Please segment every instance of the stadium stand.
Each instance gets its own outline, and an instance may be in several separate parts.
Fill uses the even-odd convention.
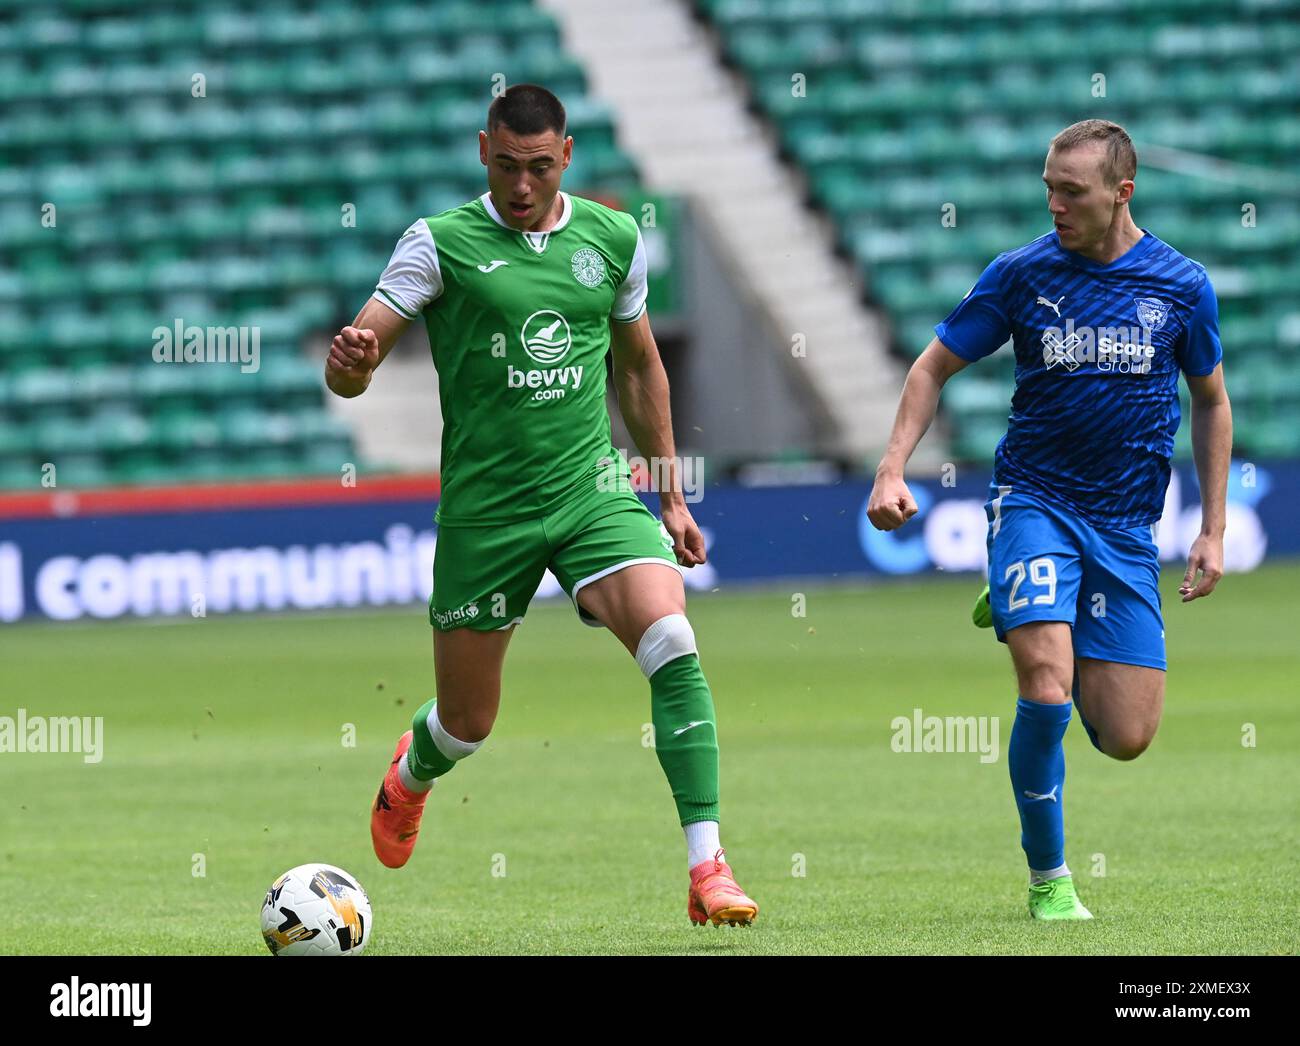
[[[720,417],[744,421],[749,444],[710,445],[711,464],[808,457],[837,461],[856,471],[873,468],[887,440],[905,369],[890,353],[887,325],[879,310],[866,305],[857,268],[835,252],[835,234],[825,216],[805,204],[801,172],[783,161],[768,123],[749,109],[747,82],[720,63],[715,32],[696,20],[688,3],[610,3],[606,0],[538,0],[559,19],[569,51],[580,57],[595,89],[615,109],[619,131],[649,186],[689,199],[693,226],[747,302],[745,319],[726,323],[724,310],[702,302],[691,319],[689,364],[672,376],[676,403],[686,389],[709,418],[704,427],[715,440]],[[936,468],[949,458],[945,441],[937,437],[919,448],[918,466]],[[694,284],[690,252],[680,259],[683,279]],[[738,330],[744,343],[729,350],[730,335]],[[689,420],[678,436],[691,439]]]
[[[914,357],[992,257],[1051,230],[1038,176],[1047,141],[1064,125],[1097,115],[1127,126],[1139,151],[1135,220],[1207,267],[1218,291],[1228,387],[1233,399],[1239,455],[1300,454],[1300,136],[1300,27],[1291,3],[1208,0],[924,0],[901,4],[867,0],[695,0],[696,12],[717,29],[726,60],[749,79],[754,103],[777,128],[785,158],[806,171],[811,202],[831,216],[839,229],[839,249],[858,263],[871,298],[893,317],[897,353]],[[1014,360],[1007,348],[955,378],[944,395],[960,459],[987,460],[1005,427]],[[956,228],[940,225],[943,205],[955,205]],[[1182,425],[1177,452],[1189,453],[1190,429]],[[802,92],[791,89],[797,73],[807,78]],[[1084,55],[1113,55],[1100,65]]]
[[[566,177],[566,188],[616,192],[637,186],[637,170],[617,145],[608,112],[587,94],[583,71],[563,50],[554,19],[527,0],[343,3],[200,3],[171,0],[60,0],[39,5],[0,0],[0,317],[9,350],[0,355],[0,488],[39,489],[43,463],[56,462],[59,487],[329,473],[358,458],[349,426],[324,408],[323,344],[369,294],[397,238],[413,217],[460,204],[484,189],[474,141],[494,74],[543,83],[565,97],[572,130],[585,144]],[[233,364],[167,365],[154,362],[155,328],[171,329],[178,319],[187,327],[257,327],[261,364],[254,373]]]

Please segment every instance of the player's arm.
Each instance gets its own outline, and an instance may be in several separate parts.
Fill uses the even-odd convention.
[[[878,530],[891,530],[901,526],[917,512],[917,506],[903,478],[906,463],[935,418],[941,390],[950,377],[968,365],[968,361],[952,352],[936,336],[910,368],[900,399],[887,448],[878,467],[867,510],[868,519]]]
[[[626,322],[611,318],[611,342],[615,386],[620,412],[641,456],[667,463],[667,475],[658,475],[662,488],[659,492],[662,522],[674,542],[674,551],[680,564],[687,567],[706,562],[703,538],[684,502],[670,416],[669,384],[650,325],[647,312],[642,310],[637,318]]]
[[[895,530],[917,513],[917,505],[904,481],[904,467],[935,417],[941,388],[953,375],[969,364],[995,352],[1012,334],[1002,288],[1002,275],[1005,256],[1000,256],[987,266],[967,295],[935,329],[936,335],[909,370],[886,451],[879,465],[867,509],[868,520],[879,530]]]
[[[1189,551],[1187,569],[1180,587],[1181,602],[1189,602],[1213,591],[1223,572],[1223,538],[1226,520],[1226,490],[1231,451],[1232,431],[1231,409],[1224,384],[1222,363],[1223,353],[1219,337],[1217,299],[1209,278],[1203,281],[1196,305],[1175,346],[1175,356],[1187,382],[1191,400],[1191,437],[1202,502],[1202,526]]]
[[[352,398],[364,392],[370,383],[373,372],[387,355],[411,321],[372,297],[362,308],[351,325],[345,327],[334,337],[325,365],[326,384],[333,393],[345,398]]]
[[[1200,532],[1189,550],[1187,570],[1179,590],[1183,603],[1212,593],[1223,573],[1223,540],[1226,522],[1226,494],[1232,442],[1232,423],[1231,408],[1220,363],[1206,376],[1186,375],[1191,401],[1191,436],[1194,460],[1201,493],[1202,523]]]
[[[344,327],[334,339],[326,363],[326,384],[336,395],[349,398],[362,394],[369,385],[373,371],[386,356],[408,325],[442,294],[443,286],[437,250],[429,223],[421,218],[407,228],[399,240],[371,298],[367,301],[350,326]]]

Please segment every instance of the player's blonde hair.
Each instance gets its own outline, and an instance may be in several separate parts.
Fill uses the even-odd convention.
[[[1137,154],[1130,137],[1123,127],[1113,122],[1100,119],[1089,119],[1074,123],[1058,133],[1051,142],[1050,151],[1071,149],[1089,141],[1100,141],[1105,144],[1106,153],[1101,166],[1102,175],[1107,185],[1114,186],[1123,180],[1136,178]]]

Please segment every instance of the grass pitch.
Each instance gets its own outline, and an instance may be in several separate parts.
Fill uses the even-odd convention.
[[[795,587],[692,597],[690,611],[720,716],[723,840],[742,884],[761,904],[759,923],[748,929],[696,929],[687,920],[684,846],[665,781],[642,730],[649,721],[648,685],[610,634],[581,626],[567,603],[535,606],[511,643],[500,721],[482,750],[435,786],[416,855],[400,872],[380,867],[370,849],[367,812],[397,736],[432,690],[431,638],[420,608],[348,615],[214,618],[173,622],[6,626],[0,634],[0,714],[104,716],[104,759],[88,766],[79,754],[0,754],[0,880],[11,900],[4,953],[265,953],[257,919],[263,892],[280,871],[311,860],[338,864],[360,878],[375,907],[369,954],[436,953],[1287,953],[1300,950],[1295,832],[1300,806],[1300,662],[1292,607],[1300,566],[1289,564],[1226,579],[1211,599],[1180,605],[1175,571],[1162,578],[1171,666],[1164,722],[1151,749],[1134,763],[1117,763],[1093,751],[1076,721],[1067,733],[1066,852],[1093,923],[1047,926],[1029,920],[1019,830],[1005,765],[1016,691],[1004,647],[968,623],[974,577],[836,588]],[[922,714],[999,717],[999,754],[894,752],[892,720]],[[806,617],[793,616],[794,591],[806,594]]]

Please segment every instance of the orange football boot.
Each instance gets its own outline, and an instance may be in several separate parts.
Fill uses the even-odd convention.
[[[429,792],[412,793],[403,786],[398,771],[398,765],[412,743],[413,733],[408,730],[399,740],[394,757],[379,790],[372,809],[371,822],[372,843],[378,859],[387,867],[400,869],[408,860],[415,845],[424,808]]]
[[[732,926],[752,924],[758,913],[758,905],[742,891],[736,882],[731,868],[723,859],[725,851],[720,848],[712,859],[701,862],[689,870],[690,886],[688,896],[688,914],[693,924],[704,925],[711,921],[715,927],[725,922]]]

